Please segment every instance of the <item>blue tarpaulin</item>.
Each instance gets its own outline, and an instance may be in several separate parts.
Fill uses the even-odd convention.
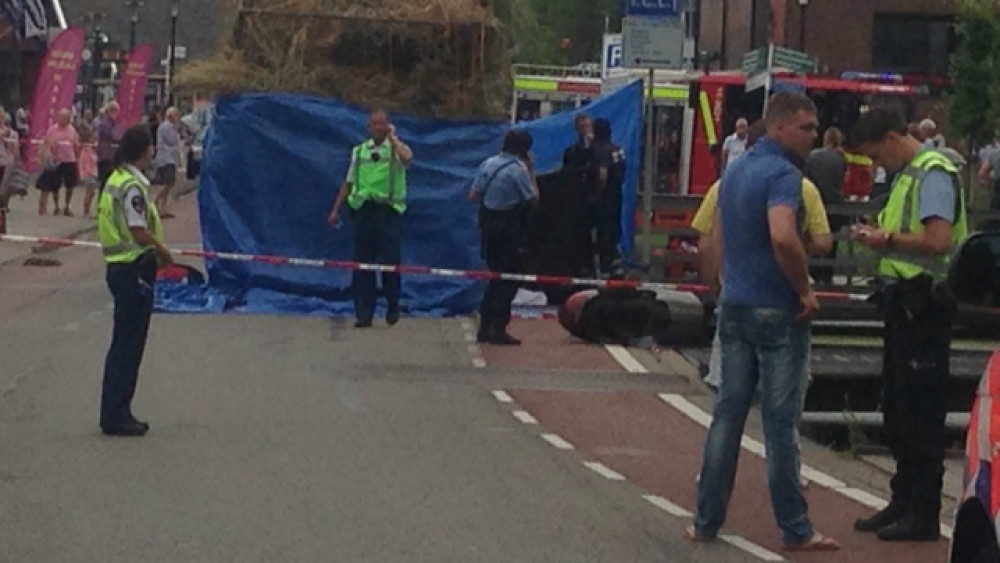
[[[203,243],[206,250],[332,260],[351,260],[354,242],[349,220],[332,229],[327,223],[327,216],[348,169],[351,147],[365,140],[367,115],[363,109],[324,99],[290,95],[256,94],[219,100],[206,146],[199,196]],[[439,121],[392,115],[399,136],[414,150],[415,159],[408,171],[408,206],[403,225],[403,263],[463,270],[482,269],[476,208],[465,196],[480,162],[497,153],[504,133],[511,125],[505,123]],[[349,272],[245,262],[216,261],[208,264],[211,300],[184,290],[163,295],[158,307],[166,311],[191,312],[202,301],[211,312],[217,310],[218,295],[226,295],[226,310],[254,313],[349,315],[352,310]],[[628,181],[624,188],[623,248],[631,250],[642,123],[641,86],[637,83],[579,110],[611,120],[614,139],[628,154]],[[404,276],[402,306],[412,314],[437,316],[468,313],[477,309],[482,291],[481,282],[410,275]],[[546,173],[559,169],[563,150],[576,140],[572,122],[577,112],[570,112],[519,125],[534,134],[537,172]]]

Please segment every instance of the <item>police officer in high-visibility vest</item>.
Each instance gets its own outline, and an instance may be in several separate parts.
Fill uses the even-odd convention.
[[[338,224],[342,205],[346,201],[351,209],[355,228],[355,247],[354,260],[359,263],[400,264],[402,215],[406,209],[406,169],[413,159],[412,150],[397,137],[396,132],[385,111],[375,110],[369,116],[368,126],[370,138],[353,149],[350,168],[329,217],[330,225]],[[353,275],[356,327],[363,328],[372,326],[377,294],[375,272],[356,270]],[[401,279],[399,273],[382,273],[382,288],[387,301],[386,321],[391,325],[397,324],[400,316],[400,293]]]
[[[887,202],[875,226],[855,226],[851,238],[880,252],[879,275],[884,285],[875,296],[885,320],[883,382],[884,433],[896,462],[896,472],[891,481],[892,498],[887,507],[870,517],[855,521],[855,530],[875,533],[884,541],[937,541],[940,536],[939,522],[945,447],[945,419],[951,331],[955,305],[943,288],[951,250],[967,236],[967,211],[956,168],[945,156],[909,135],[903,117],[893,110],[878,107],[861,116],[853,131],[852,146],[888,170],[898,170]]]
[[[114,300],[114,325],[112,342],[106,358],[102,391],[100,426],[105,434],[117,436],[143,436],[150,427],[135,417],[131,409],[154,303],[154,287],[157,268],[172,261],[170,253],[164,246],[164,237],[160,217],[149,191],[149,181],[141,171],[150,165],[152,154],[152,140],[145,126],[135,126],[124,132],[115,156],[113,169],[98,202],[98,233],[107,267],[106,281]]]

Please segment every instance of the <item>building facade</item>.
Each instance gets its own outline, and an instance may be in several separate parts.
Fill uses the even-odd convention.
[[[955,19],[955,1],[949,0],[701,0],[700,49],[720,52],[726,69],[738,68],[743,54],[773,39],[776,44],[807,52],[818,59],[822,74],[839,75],[845,72],[882,72],[939,77],[947,76],[949,56],[957,44],[952,25]]]

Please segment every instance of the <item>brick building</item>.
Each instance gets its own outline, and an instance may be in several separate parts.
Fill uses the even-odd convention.
[[[776,44],[805,51],[819,59],[821,70],[826,74],[838,75],[846,71],[881,72],[943,76],[947,74],[948,58],[956,43],[952,28],[955,12],[955,0],[701,0],[700,49],[724,53],[725,68],[737,68],[744,53],[767,43],[772,36]]]

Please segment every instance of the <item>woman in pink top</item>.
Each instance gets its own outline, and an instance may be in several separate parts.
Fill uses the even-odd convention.
[[[79,172],[77,163],[80,146],[79,138],[75,129],[70,123],[71,115],[70,110],[61,110],[57,117],[57,123],[48,130],[43,142],[43,161],[46,169],[38,180],[37,187],[41,191],[38,210],[39,215],[45,215],[47,211],[49,192],[54,193],[55,214],[60,214],[58,199],[58,191],[65,185],[64,207],[63,214],[71,217],[70,205],[73,190],[79,182]]]
[[[78,165],[79,175],[82,184],[85,188],[85,193],[83,207],[83,212],[85,216],[90,216],[90,212],[92,205],[98,186],[99,177],[98,160],[96,149],[96,136],[92,128],[88,128],[81,136],[81,146]]]

